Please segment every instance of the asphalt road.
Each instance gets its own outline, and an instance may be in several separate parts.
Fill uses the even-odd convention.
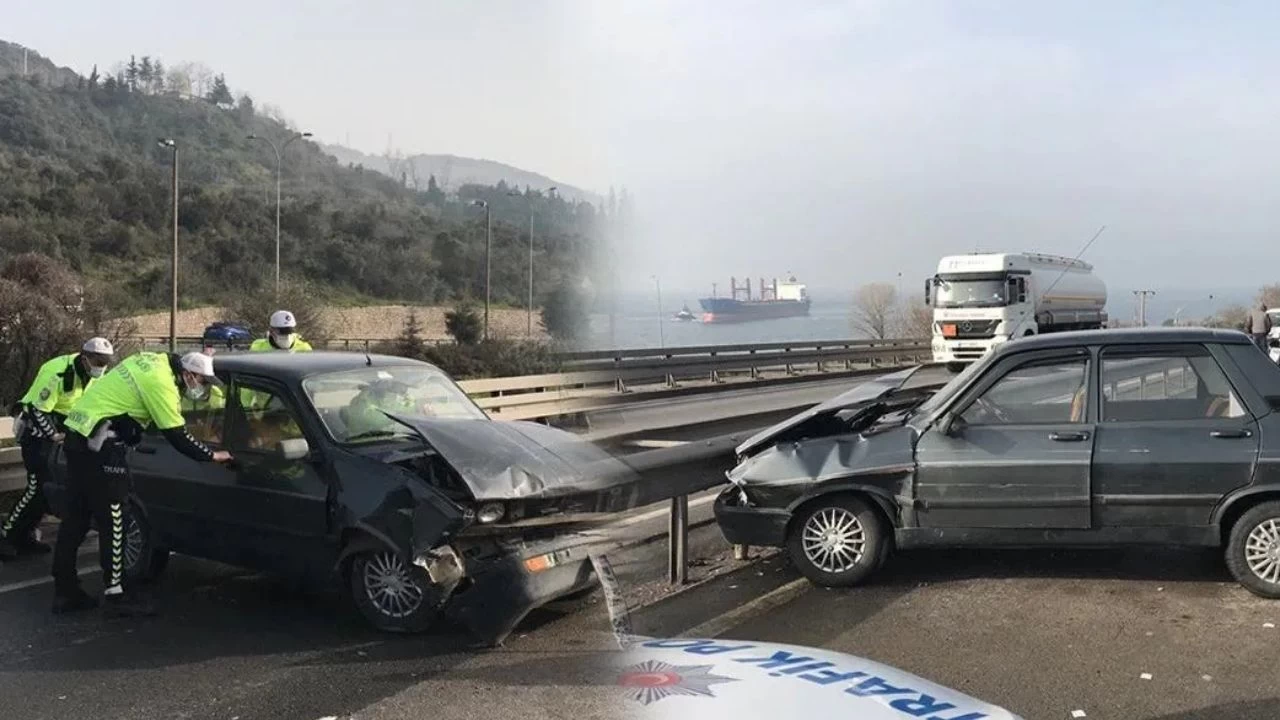
[[[737,593],[732,603],[743,616],[716,636],[824,647],[899,667],[1008,709],[1030,720],[1080,717],[1137,720],[1272,720],[1280,716],[1280,603],[1257,598],[1230,581],[1217,552],[1151,549],[1122,551],[919,551],[898,554],[866,587],[837,591],[814,588],[779,561],[763,573],[745,569],[698,590],[703,598],[678,597],[642,612],[688,629],[708,619],[701,607]],[[784,599],[768,606],[769,592]]]

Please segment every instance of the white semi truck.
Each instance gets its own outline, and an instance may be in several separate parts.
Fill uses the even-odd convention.
[[[925,282],[925,301],[933,306],[932,351],[934,360],[954,367],[979,359],[996,345],[1012,339],[1049,332],[1103,328],[1107,321],[1105,307],[1107,296],[1104,283],[1092,273],[1092,265],[1075,259],[1035,253],[990,253],[947,256],[940,260],[936,275]]]

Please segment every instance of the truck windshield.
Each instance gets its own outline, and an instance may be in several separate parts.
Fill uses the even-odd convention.
[[[943,280],[939,281],[936,294],[935,306],[945,308],[980,307],[994,307],[1007,305],[1007,291],[1005,281],[993,279],[987,280]]]

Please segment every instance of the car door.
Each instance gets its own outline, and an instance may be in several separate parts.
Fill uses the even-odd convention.
[[[1093,383],[1090,353],[1085,347],[1014,354],[996,364],[946,411],[947,422],[933,424],[918,440],[916,490],[918,522],[924,527],[991,528],[1052,528],[1075,529],[1090,527],[1090,467],[1094,426],[1087,388]]]
[[[207,512],[208,508],[218,506],[235,484],[235,472],[219,464],[198,462],[176,451],[158,430],[150,429],[130,457],[129,461],[134,493],[141,502],[148,522],[159,543],[175,551],[218,560],[228,560],[223,529],[218,518]],[[183,414],[188,432],[195,438],[215,449],[223,449],[224,408],[184,400]]]
[[[1103,347],[1100,354],[1101,408],[1093,461],[1094,523],[1104,527],[1202,527],[1210,524],[1212,510],[1227,492],[1250,483],[1258,452],[1260,434],[1256,423],[1223,369],[1207,347],[1197,344],[1157,344]]]
[[[234,379],[229,393],[225,444],[234,456],[234,483],[213,509],[224,525],[235,532],[233,543],[237,564],[289,572],[300,570],[308,561],[324,553],[328,542],[330,487],[319,443],[310,435],[289,392],[277,382],[263,378],[239,376]],[[291,458],[282,453],[282,441],[308,440],[309,453],[304,458]]]

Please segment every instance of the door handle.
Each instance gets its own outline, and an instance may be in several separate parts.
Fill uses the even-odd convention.
[[[1225,439],[1235,439],[1251,437],[1252,433],[1249,429],[1241,429],[1237,430],[1216,430],[1210,432],[1210,436],[1214,438]]]
[[[1056,432],[1050,433],[1049,438],[1054,441],[1065,442],[1078,442],[1087,440],[1090,433],[1074,431],[1072,432]]]

